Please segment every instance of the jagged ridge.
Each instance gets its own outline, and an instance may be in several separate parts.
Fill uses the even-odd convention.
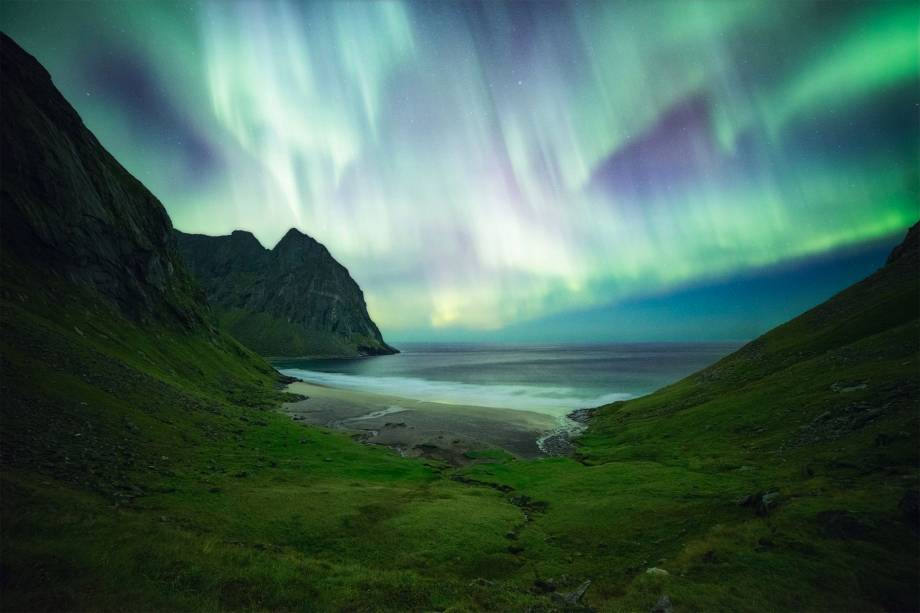
[[[205,290],[223,325],[243,343],[264,355],[281,356],[341,356],[389,354],[397,351],[384,342],[380,332],[368,314],[362,291],[343,266],[335,260],[324,246],[312,238],[292,228],[272,250],[265,249],[251,233],[237,230],[228,236],[195,235],[174,231],[180,253]]]

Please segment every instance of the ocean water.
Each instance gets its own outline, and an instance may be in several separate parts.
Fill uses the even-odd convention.
[[[737,348],[738,343],[660,343],[569,345],[508,345],[459,343],[408,343],[399,345],[402,354],[351,359],[289,359],[276,361],[275,366],[284,373],[323,386],[378,393],[432,402],[537,411],[560,417],[575,409],[593,407],[650,393],[714,362]]]

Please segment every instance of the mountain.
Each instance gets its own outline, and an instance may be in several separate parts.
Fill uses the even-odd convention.
[[[245,398],[249,407],[262,407],[279,397],[275,387],[281,377],[266,362],[217,328],[204,294],[186,270],[175,247],[170,219],[160,202],[101,146],[57,89],[41,65],[6,35],[0,35],[0,239],[0,385],[2,392],[0,464],[6,476],[39,471],[62,481],[112,496],[133,479],[129,473],[163,455],[164,441],[199,441],[203,433],[176,420],[211,417],[211,430],[225,428],[227,419],[212,416],[240,410],[238,402]]]
[[[159,204],[98,146],[34,60],[4,36],[0,40],[0,173],[0,596],[4,611],[160,610],[467,611],[910,611],[918,609],[920,506],[920,383],[920,264],[916,225],[879,271],[715,364],[651,395],[595,409],[574,456],[525,461],[497,450],[471,450],[466,468],[405,458],[387,448],[360,444],[344,433],[300,425],[279,413],[278,376],[264,361],[210,322],[212,316],[163,233],[171,227]],[[263,252],[241,235],[256,259]]]
[[[263,355],[278,356],[346,356],[391,354],[397,351],[385,343],[377,327],[368,314],[362,291],[343,266],[336,261],[322,244],[292,227],[272,250],[265,249],[251,233],[237,230],[228,236],[204,236],[173,231],[181,255],[206,292],[209,300],[224,327],[244,344]]]
[[[2,132],[3,154],[2,185],[3,254],[16,262],[95,292],[122,314],[133,319],[178,323],[189,329],[201,326],[207,319],[205,300],[180,262],[171,237],[171,223],[162,205],[99,144],[64,98],[56,91],[47,72],[5,35],[2,40]]]

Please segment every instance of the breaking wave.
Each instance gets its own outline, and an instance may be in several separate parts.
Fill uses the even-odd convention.
[[[588,397],[572,387],[519,385],[486,385],[403,377],[376,377],[295,369],[281,369],[284,374],[296,377],[306,382],[334,388],[376,393],[416,400],[446,404],[481,406],[485,407],[535,411],[561,417],[574,409],[594,407],[635,397],[628,393],[609,393]]]

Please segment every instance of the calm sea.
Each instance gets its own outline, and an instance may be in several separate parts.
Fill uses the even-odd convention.
[[[402,354],[352,359],[290,359],[274,362],[281,371],[309,382],[327,386],[443,403],[532,410],[560,416],[574,409],[590,407],[646,394],[675,381],[718,360],[738,347],[738,343],[664,343],[565,345],[507,345],[456,343],[408,343],[399,345]]]

